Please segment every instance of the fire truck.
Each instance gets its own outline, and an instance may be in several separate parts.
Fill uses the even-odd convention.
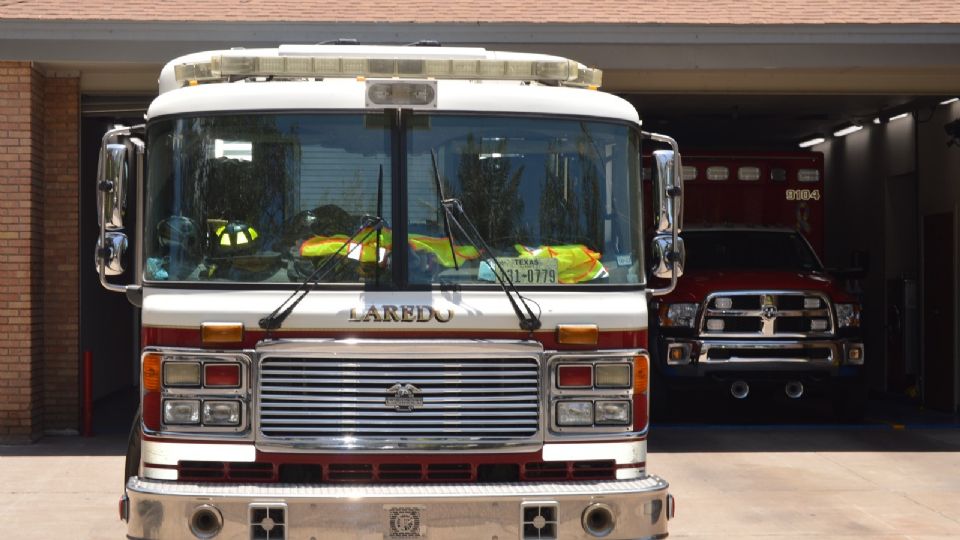
[[[649,372],[647,300],[671,292],[682,269],[680,156],[673,138],[644,131],[632,105],[599,90],[601,72],[566,58],[465,48],[329,44],[202,52],[174,59],[164,67],[144,125],[115,127],[104,135],[97,182],[100,232],[96,254],[100,282],[141,308],[140,409],[130,437],[124,493],[118,509],[131,538],[367,539],[371,538],[616,539],[664,538],[674,509],[667,482],[646,472]],[[642,144],[658,145],[652,215],[642,224],[641,156]],[[662,288],[648,286],[653,276],[668,280]],[[645,229],[656,231],[647,251]]]
[[[825,268],[820,260],[824,238],[824,179],[823,154],[813,152],[734,154],[694,152],[686,156],[682,177],[687,194],[685,244],[690,254],[685,267],[686,276],[673,292],[655,301],[656,367],[664,412],[668,412],[679,394],[708,387],[724,387],[736,400],[745,400],[757,390],[771,390],[792,400],[815,393],[831,398],[836,413],[847,420],[862,416],[866,392],[863,379],[864,347],[860,330],[861,304],[844,282]],[[847,269],[845,278],[857,273]]]

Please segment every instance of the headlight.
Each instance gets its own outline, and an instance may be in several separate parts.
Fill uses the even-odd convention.
[[[675,304],[669,304],[661,307],[660,312],[660,321],[662,326],[667,327],[694,327],[698,308],[697,304],[693,303],[677,303]]]
[[[861,308],[859,304],[836,304],[835,307],[837,315],[838,326],[842,328],[845,327],[860,327],[860,314]]]
[[[629,388],[631,385],[631,366],[626,363],[597,363],[595,370],[595,383],[596,387],[607,388]]]
[[[593,425],[593,418],[594,406],[592,401],[561,401],[556,403],[557,424],[561,426],[589,426]]]
[[[163,367],[164,381],[164,386],[191,386],[195,387],[200,386],[200,364],[196,362],[166,362]]]
[[[595,422],[599,425],[629,425],[631,421],[630,401],[598,401],[595,405]]]
[[[163,411],[164,423],[172,425],[195,425],[200,423],[200,400],[165,400],[163,404]]]
[[[202,413],[203,419],[203,424],[207,426],[236,426],[240,424],[240,401],[204,401]]]

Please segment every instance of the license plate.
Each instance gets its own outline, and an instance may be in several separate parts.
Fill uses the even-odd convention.
[[[551,258],[536,259],[526,258],[497,258],[505,274],[515,285],[552,285],[557,283],[558,269],[558,260]],[[491,281],[495,279],[493,272],[496,265],[492,262],[481,262],[478,278],[482,280]]]

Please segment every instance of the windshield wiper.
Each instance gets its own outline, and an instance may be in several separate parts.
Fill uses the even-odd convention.
[[[299,285],[295,291],[272,312],[259,320],[259,328],[269,331],[279,329],[285,320],[295,308],[312,289],[310,285],[321,281],[329,274],[346,260],[353,251],[359,248],[362,250],[363,243],[375,232],[380,236],[380,231],[384,225],[383,217],[364,215],[359,228],[348,238],[343,242],[334,254],[325,260]],[[338,256],[365,230],[369,228],[364,235],[341,257]],[[380,254],[378,245],[378,251],[375,256],[378,267]]]
[[[437,159],[435,150],[431,149],[432,164],[437,191],[443,207],[443,216],[444,230],[449,242],[454,268],[459,270],[454,243],[449,224],[448,212],[443,204],[446,199],[442,185],[442,181],[437,163]]]
[[[522,296],[505,270],[464,210],[459,199],[452,198],[442,200],[441,202],[446,218],[453,223],[470,243],[480,248],[481,253],[485,254],[487,260],[492,261],[496,268],[492,269],[494,275],[509,301],[518,318],[520,328],[527,331],[532,332],[539,329],[542,325],[538,314],[534,314],[528,302],[537,303]],[[462,217],[466,227],[457,220],[454,210]],[[452,250],[452,237],[450,237],[451,243]]]

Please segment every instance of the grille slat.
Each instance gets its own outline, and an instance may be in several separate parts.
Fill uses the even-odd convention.
[[[275,392],[295,392],[305,394],[366,394],[385,395],[385,389],[381,383],[379,387],[375,385],[369,388],[355,386],[350,388],[341,386],[352,382],[350,381],[338,383],[331,383],[330,387],[317,384],[309,386],[276,386],[262,385],[261,389],[264,394]],[[492,387],[470,388],[434,388],[425,386],[421,388],[425,397],[436,394],[468,394],[532,393],[535,397],[536,387],[516,387],[496,388]],[[406,379],[391,382],[391,384],[398,382],[407,383]]]
[[[492,419],[488,418],[468,419],[433,418],[429,417],[407,418],[400,419],[394,418],[389,418],[387,413],[378,418],[342,418],[338,419],[304,418],[264,418],[260,421],[262,426],[270,425],[291,426],[307,425],[324,426],[394,426],[401,422],[405,425],[444,426],[471,426],[502,425],[513,426],[536,425],[536,420],[524,419]]]
[[[271,395],[270,399],[276,401],[306,401],[343,403],[348,402],[377,403],[382,403],[383,399],[379,397],[353,396],[343,396],[339,395],[333,396],[283,395]],[[501,402],[535,402],[537,396],[531,395],[513,394],[515,395],[497,396],[462,396],[457,398],[458,403],[478,403]],[[442,397],[424,397],[424,402],[425,406],[432,403],[442,403],[446,402],[446,398]]]
[[[410,438],[418,441],[456,438],[500,440],[524,439],[535,436],[539,429],[539,367],[536,358],[418,359],[385,362],[381,359],[348,359],[267,357],[260,364],[259,431],[265,439],[283,439],[293,443],[343,437]],[[405,391],[391,390],[401,384]]]
[[[320,409],[334,409],[339,411],[348,410],[364,410],[368,408],[363,403],[383,404],[383,400],[375,398],[370,398],[363,401],[350,401],[329,399],[321,401],[304,403],[298,402],[289,402],[262,404],[264,414],[270,413],[270,409],[279,408],[288,410],[301,408]],[[520,411],[537,408],[536,403],[485,403],[475,404],[471,402],[451,403],[434,402],[425,400],[422,411],[435,411],[442,412],[447,409],[458,411],[476,410],[485,411],[489,409],[506,409],[514,411]],[[324,403],[334,403],[337,405],[328,405]],[[378,411],[381,407],[375,407]],[[293,410],[288,414],[294,414]]]
[[[268,377],[263,378],[264,383],[287,383],[329,385],[342,385],[355,384],[380,387],[385,384],[391,385],[399,381],[420,386],[439,385],[447,386],[454,385],[462,385],[466,383],[481,384],[500,384],[521,385],[529,387],[530,378],[462,378],[451,376],[441,376],[429,378],[413,377],[408,377],[401,375],[391,377],[373,376],[365,377],[361,375],[348,378],[337,378],[331,377],[319,378],[310,373],[310,377],[297,378],[293,377],[278,378]],[[531,376],[536,377],[535,372]]]
[[[503,433],[505,432],[518,434],[531,432],[529,428],[525,427],[470,428],[466,429],[447,426],[435,428],[411,427],[398,427],[391,425],[383,428],[361,427],[331,427],[327,428],[321,427],[262,427],[261,431],[266,434],[271,432],[275,436],[281,436],[286,433],[315,433],[330,436],[362,434],[371,434],[375,433],[389,436],[396,433],[412,434],[416,435],[423,434],[429,434],[440,435],[447,439],[454,435]]]

